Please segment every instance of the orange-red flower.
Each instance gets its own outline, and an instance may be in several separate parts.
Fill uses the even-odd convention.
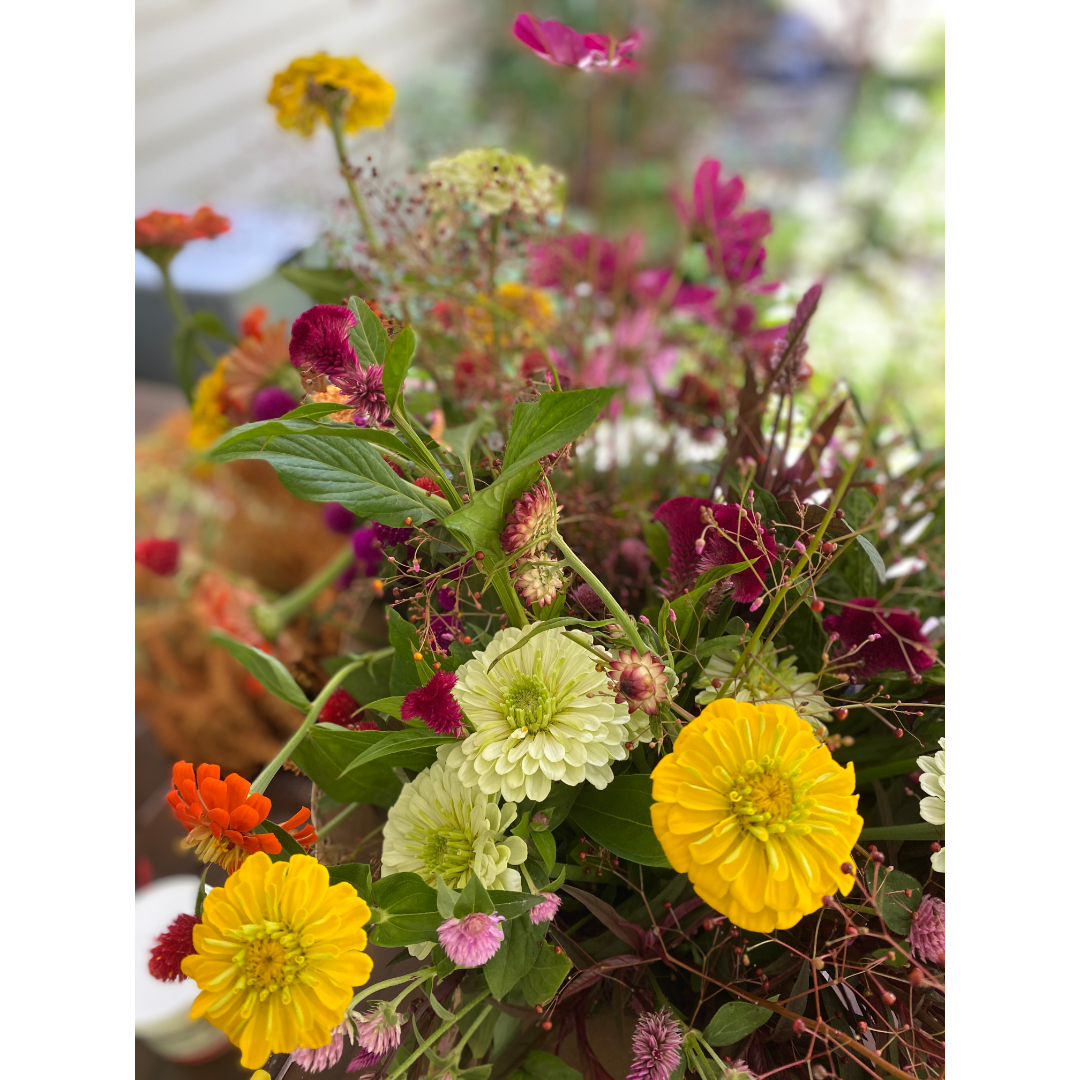
[[[208,207],[202,206],[192,215],[159,211],[153,211],[135,220],[135,246],[160,265],[166,263],[187,243],[192,240],[214,238],[230,229],[231,223],[228,218],[217,214]]]
[[[189,830],[183,846],[194,848],[202,862],[221,864],[229,874],[236,870],[248,855],[261,851],[273,856],[281,851],[280,841],[271,833],[256,833],[252,831],[266,819],[272,803],[265,795],[250,793],[250,782],[234,772],[221,781],[219,765],[201,764],[196,773],[191,763],[180,761],[173,768],[174,789],[166,796],[176,817]],[[303,848],[316,842],[317,834],[310,824],[303,824],[310,816],[309,808],[303,808],[280,827],[292,835]]]

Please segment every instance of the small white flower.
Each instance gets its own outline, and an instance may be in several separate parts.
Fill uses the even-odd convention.
[[[434,886],[438,874],[452,888],[462,889],[475,872],[484,887],[518,892],[521,887],[520,874],[509,865],[523,863],[527,856],[527,844],[518,837],[505,835],[518,814],[514,802],[499,807],[497,797],[462,785],[453,771],[437,761],[405,786],[390,810],[384,830],[382,864],[384,873],[413,872]]]
[[[920,756],[917,760],[918,767],[922,770],[920,785],[927,794],[920,802],[920,814],[925,821],[937,825],[945,825],[945,740],[943,736],[939,741],[940,750],[933,755]],[[945,846],[931,856],[931,864],[934,870],[943,873],[945,869]]]
[[[605,668],[597,672],[597,657],[557,628],[537,632],[521,648],[502,657],[489,674],[488,666],[519,641],[526,631],[508,627],[496,633],[488,647],[457,670],[458,681],[452,691],[475,730],[464,741],[440,747],[439,755],[467,787],[478,786],[483,792],[512,800],[545,798],[556,780],[574,786],[587,781],[602,790],[614,779],[610,762],[627,758],[626,743],[636,743],[648,730],[648,717],[630,718],[626,704],[615,704]],[[591,642],[589,635],[581,634],[579,640]]]

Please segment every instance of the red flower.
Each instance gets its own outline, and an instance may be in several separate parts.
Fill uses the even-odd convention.
[[[423,687],[410,691],[404,698],[401,714],[403,721],[418,717],[432,730],[441,734],[449,734],[459,737],[464,733],[462,722],[463,716],[459,705],[451,692],[457,681],[456,673],[439,671],[435,673],[431,680]]]
[[[706,499],[683,496],[666,501],[653,516],[667,527],[671,554],[665,585],[666,595],[677,596],[693,585],[699,575],[709,569],[750,560],[754,565],[733,575],[733,600],[741,603],[752,602],[764,592],[767,570],[775,560],[776,544],[771,534],[761,528],[758,515],[736,504],[714,504]]]
[[[180,966],[183,960],[196,952],[193,943],[193,928],[201,923],[201,918],[187,914],[180,914],[165,931],[158,936],[157,943],[152,949],[148,966],[150,973],[153,977],[162,981],[181,981],[187,977],[182,971]]]
[[[635,648],[628,652],[620,650],[617,660],[612,662],[609,669],[616,690],[615,703],[627,702],[631,714],[641,707],[647,715],[655,715],[661,702],[670,699],[666,686],[669,677],[662,662],[649,651],[640,656]]]
[[[319,715],[318,722],[331,723],[353,730],[378,730],[378,724],[370,720],[365,720],[359,704],[344,688],[338,688],[327,701]]]
[[[240,324],[241,338],[253,337],[257,340],[262,340],[268,315],[267,309],[262,305],[251,307],[243,316]]]
[[[190,240],[211,239],[228,231],[231,226],[229,219],[215,213],[209,207],[203,206],[192,215],[154,211],[135,220],[135,247],[141,250],[154,249],[175,252],[179,250]]]
[[[306,370],[331,378],[357,367],[358,360],[349,340],[349,329],[357,323],[350,309],[338,305],[322,304],[308,309],[293,323],[289,347],[290,361],[297,370]]]
[[[178,570],[180,547],[178,541],[171,539],[147,538],[135,544],[135,561],[160,576],[173,576]]]
[[[627,39],[617,42],[608,35],[582,34],[555,20],[542,21],[527,13],[522,13],[517,16],[512,28],[515,36],[544,60],[553,64],[571,66],[584,70],[610,71],[635,67],[631,56],[640,45],[640,31],[634,30]]]
[[[230,874],[237,869],[248,855],[258,851],[273,855],[281,852],[281,844],[271,832],[256,833],[252,831],[266,819],[271,807],[271,801],[263,794],[250,794],[250,782],[234,772],[221,781],[219,766],[209,764],[200,765],[197,774],[189,762],[177,762],[173,769],[173,790],[168,793],[167,799],[176,817],[189,831],[183,846],[194,848],[202,862],[221,864]],[[310,809],[304,808],[280,826],[287,832],[291,832],[301,846],[308,847],[318,839],[311,825],[299,828],[310,816]]]
[[[921,630],[921,621],[916,612],[897,609],[882,609],[877,599],[864,597],[847,602],[840,614],[824,618],[822,625],[827,632],[836,633],[845,649],[859,648],[852,658],[858,662],[858,672],[868,678],[884,670],[903,670],[913,674],[926,670],[935,664],[936,654]],[[869,640],[872,635],[878,635],[874,641]]]

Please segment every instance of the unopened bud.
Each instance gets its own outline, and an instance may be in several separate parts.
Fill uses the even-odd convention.
[[[835,710],[834,715],[836,720],[841,722],[847,719],[849,712],[848,707],[841,707]]]
[[[846,747],[852,747],[855,743],[855,738],[849,735],[841,736],[840,742],[841,746]]]
[[[921,968],[916,967],[909,973],[908,978],[911,984],[917,987],[922,985],[925,980],[925,974]]]
[[[796,1017],[793,1023],[793,1029],[796,1035],[800,1035],[804,1034],[806,1030],[806,1024],[802,1017]]]
[[[854,869],[853,865],[849,862],[844,862],[841,866],[841,872],[848,875],[854,876]]]
[[[483,561],[485,556],[483,551],[477,551],[475,557],[479,561]]]
[[[824,608],[824,602],[818,599],[812,601],[810,606],[812,611],[816,613],[820,613]]]
[[[806,550],[805,545],[800,541],[796,540],[792,546],[801,554],[805,554]]]
[[[836,549],[836,544],[827,541],[821,544],[821,550],[823,554],[828,555],[832,554]]]
[[[550,1031],[553,1026],[552,1020],[544,1020],[541,1024],[542,1029],[546,1031]]]
[[[817,957],[813,959],[812,964],[815,969],[819,971],[824,969],[825,965],[824,961],[821,957]]]
[[[703,538],[698,538],[695,542],[694,546],[697,554],[700,555],[702,554],[705,546],[705,542]]]
[[[669,608],[669,620],[673,623],[677,622],[677,617],[673,609]],[[921,682],[921,676],[920,679]]]
[[[410,515],[404,518],[404,526],[411,526],[413,523],[413,519]]]
[[[414,661],[419,661],[423,660],[422,653],[418,652],[414,652],[413,657]]]
[[[896,998],[895,994],[890,991],[881,991],[881,999],[888,1005],[891,1005],[895,1004]]]
[[[752,612],[758,610],[762,606],[764,598],[763,597],[759,597],[751,603],[749,610]]]
[[[935,853],[939,852],[941,850],[941,846],[937,841],[931,842],[930,847],[931,851]]]
[[[639,615],[639,622],[646,625],[649,625],[649,619],[644,615]]]

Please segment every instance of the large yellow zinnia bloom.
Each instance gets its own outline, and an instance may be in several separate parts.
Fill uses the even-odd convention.
[[[687,873],[699,896],[741,928],[764,933],[793,926],[801,917],[821,908],[825,896],[852,891],[853,876],[841,871],[864,824],[857,812],[854,766],[840,767],[816,738],[811,725],[787,705],[741,703],[729,698],[712,702],[678,736],[671,751],[653,770],[652,824],[667,857],[676,870]]]
[[[308,90],[311,82],[330,90],[343,90],[347,93],[342,113],[345,130],[352,134],[362,127],[381,127],[388,118],[395,94],[393,86],[357,58],[338,58],[319,53],[313,56],[294,60],[287,69],[276,74],[267,101],[277,109],[277,121],[283,128],[295,128],[305,136],[310,136],[319,122],[329,122],[323,104],[313,99]]]
[[[372,912],[351,885],[342,881],[330,887],[328,871],[311,856],[295,855],[287,861],[272,862],[264,852],[249,856],[223,887],[210,892],[205,900],[201,924],[193,929],[195,953],[183,960],[181,968],[202,990],[192,1007],[192,1017],[204,1016],[242,1050],[242,1066],[257,1069],[273,1053],[320,1047],[330,1042],[333,1028],[341,1022],[356,987],[368,981],[374,963],[364,951],[368,940],[363,928]]]

